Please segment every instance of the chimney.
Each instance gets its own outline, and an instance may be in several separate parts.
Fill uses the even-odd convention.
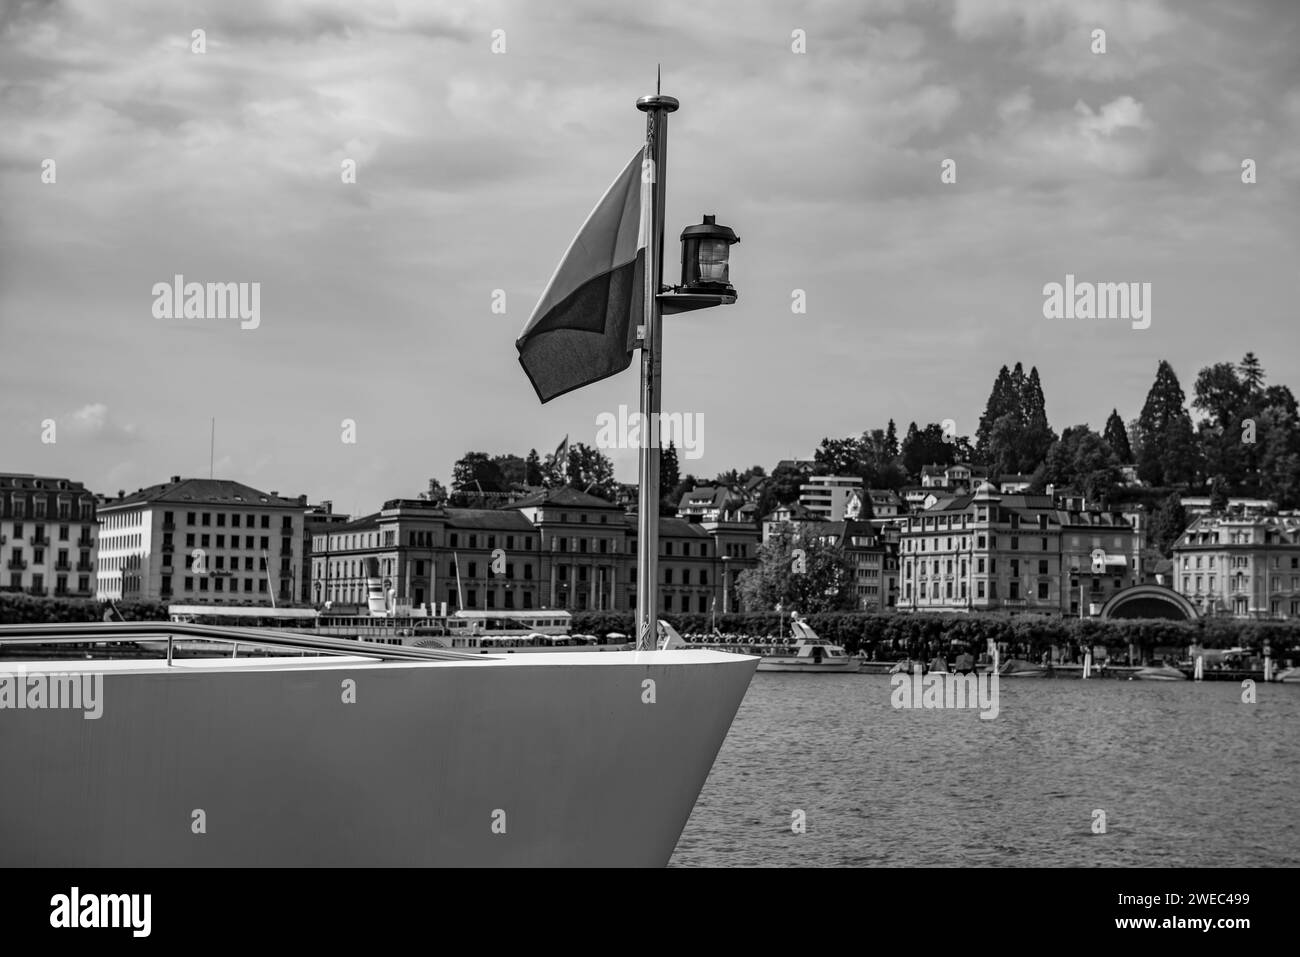
[[[278,498],[279,494],[277,490],[273,490],[268,494],[273,498]]]
[[[322,500],[319,504],[318,509],[325,514],[332,514],[332,500]]]
[[[181,476],[177,475],[173,475],[170,480],[171,484],[178,484],[181,480]]]
[[[297,499],[298,504],[301,506],[307,506],[307,494],[300,494]]]

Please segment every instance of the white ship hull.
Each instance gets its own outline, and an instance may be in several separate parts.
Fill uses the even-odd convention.
[[[8,866],[201,866],[662,866],[668,861],[753,674],[756,659],[712,651],[503,656],[449,661],[379,661],[363,658],[269,658],[23,662],[26,672],[102,673],[102,717],[89,720],[78,710],[0,709],[0,766],[10,770],[0,791],[0,864]],[[344,703],[344,682],[355,681],[355,703]],[[0,673],[16,671],[11,661],[0,663]],[[200,810],[205,833],[195,833]]]

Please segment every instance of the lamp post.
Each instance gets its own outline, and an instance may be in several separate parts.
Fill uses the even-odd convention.
[[[646,113],[646,140],[643,155],[641,209],[646,221],[642,325],[640,329],[641,365],[640,411],[643,437],[648,430],[650,439],[639,442],[639,478],[636,649],[641,652],[656,649],[659,472],[660,456],[659,416],[661,404],[662,315],[736,302],[737,293],[729,284],[729,247],[738,240],[730,229],[718,226],[712,216],[683,232],[683,286],[669,289],[663,286],[664,211],[666,194],[667,116],[681,106],[676,98],[659,93],[637,99],[636,108]]]

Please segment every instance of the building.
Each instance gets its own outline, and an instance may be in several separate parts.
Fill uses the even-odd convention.
[[[689,521],[703,522],[736,521],[746,502],[742,495],[732,489],[722,486],[700,486],[683,494],[678,506],[677,517]]]
[[[823,521],[820,517],[801,504],[795,503],[779,506],[763,517],[761,542],[766,545],[773,537],[778,537],[787,530],[797,535],[808,524]]]
[[[43,596],[93,598],[99,535],[95,496],[80,483],[64,478],[21,473],[0,473],[0,556],[4,563],[0,591],[19,592]]]
[[[902,566],[900,607],[916,611],[1004,611],[1078,615],[1085,607],[1091,615],[1117,590],[1140,581],[1141,571],[1136,561],[1142,538],[1123,514],[1085,507],[1082,499],[1055,500],[1049,496],[1000,494],[986,481],[974,493],[949,499],[918,515],[908,516],[902,536]]]
[[[310,507],[304,517],[302,556],[302,566],[307,572],[299,576],[300,584],[298,600],[306,604],[311,604],[314,600],[310,570],[312,565],[312,545],[316,535],[321,530],[346,523],[351,520],[349,516],[339,513],[334,513],[331,500],[324,500],[317,505]]]
[[[841,521],[845,516],[845,509],[851,497],[862,493],[863,483],[861,477],[849,476],[815,475],[810,477],[808,482],[800,486],[799,503],[815,516],[825,521]]]
[[[436,604],[438,611],[474,610],[562,608],[574,611],[634,611],[636,606],[636,518],[612,503],[567,487],[540,491],[497,510],[445,507],[422,500],[390,500],[380,511],[348,523],[321,530],[313,537],[311,570],[313,601],[360,606],[366,598],[366,559],[375,558],[385,593],[394,607]],[[758,536],[753,525],[660,518],[659,570],[662,611],[700,613],[735,605],[734,575],[755,564]]]
[[[921,488],[954,489],[960,488],[967,489],[974,483],[978,483],[987,477],[987,470],[962,463],[954,463],[946,466],[935,464],[923,466],[921,472]]]
[[[1225,615],[1237,618],[1290,618],[1300,616],[1300,516],[1248,514],[1244,509],[1238,514],[1200,516],[1189,526],[1173,548],[1173,586],[1205,615]]]
[[[1226,506],[1222,511],[1226,513],[1238,512],[1251,516],[1274,514],[1278,511],[1278,503],[1272,500],[1248,497],[1228,497]],[[1180,496],[1180,502],[1188,515],[1195,516],[1205,515],[1213,512],[1210,496]]]
[[[290,602],[300,593],[304,519],[308,507],[305,495],[291,500],[229,480],[171,477],[170,482],[99,500],[100,544],[96,591],[100,599],[259,605]]]
[[[999,476],[997,484],[998,491],[1003,494],[1017,494],[1026,492],[1032,483],[1033,475],[1019,473],[1010,473]]]
[[[862,521],[850,519],[838,522],[830,522],[810,532],[817,540],[842,547],[852,570],[855,609],[872,612],[890,611],[896,607],[898,594],[898,565],[900,530],[894,523],[886,521]]]

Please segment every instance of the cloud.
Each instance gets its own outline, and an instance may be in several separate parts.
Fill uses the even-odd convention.
[[[58,417],[56,421],[60,431],[75,436],[85,438],[95,438],[113,441],[133,442],[139,439],[135,425],[117,423],[111,414],[108,406],[103,403],[90,403],[74,411]]]

